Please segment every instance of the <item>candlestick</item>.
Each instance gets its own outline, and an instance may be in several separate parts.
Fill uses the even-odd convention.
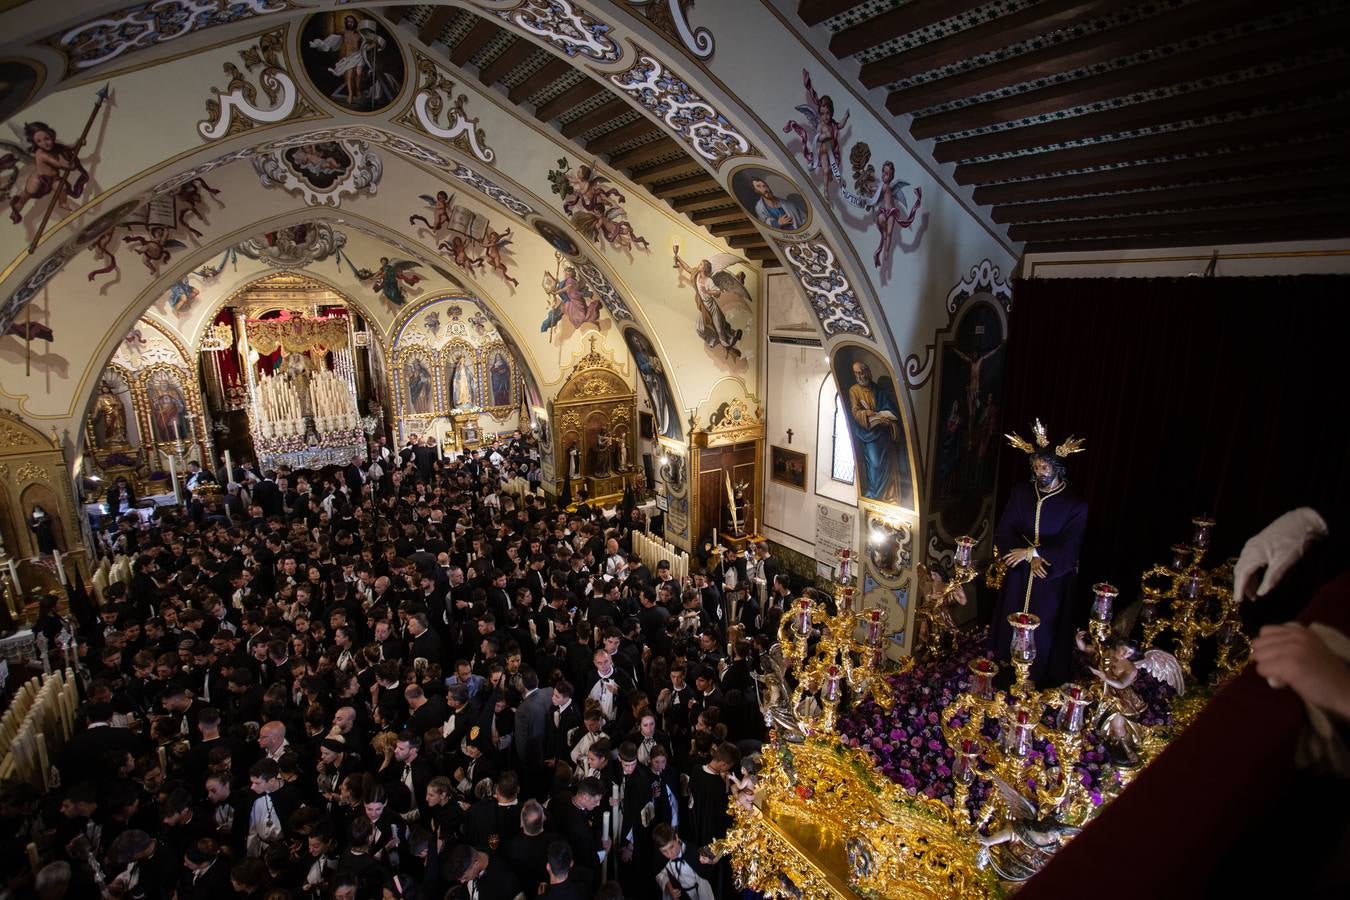
[[[170,454],[169,459],[169,473],[172,489],[176,504],[181,502],[176,472],[174,457]]]
[[[1113,602],[1119,591],[1112,585],[1106,582],[1099,582],[1093,586],[1094,599],[1091,611],[1092,619],[1109,623],[1113,617]]]
[[[824,696],[827,701],[837,701],[839,697],[840,685],[839,669],[835,666],[831,666],[828,671],[828,676],[826,680],[824,691]]]
[[[806,634],[810,626],[810,601],[804,598],[799,601],[799,609],[796,617],[795,626],[795,630],[802,635]]]
[[[969,567],[971,562],[972,551],[976,541],[970,536],[962,536],[957,539],[954,557],[954,561],[957,566]]]

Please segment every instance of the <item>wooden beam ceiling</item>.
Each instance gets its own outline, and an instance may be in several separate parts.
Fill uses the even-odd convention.
[[[603,95],[604,102],[560,126],[561,135],[572,140],[595,132],[584,148],[591,155],[612,154],[608,163],[678,211],[705,218],[694,220],[695,226],[718,226],[754,259],[773,266],[777,261],[746,213],[721,188],[720,181],[707,173],[682,145],[663,134],[658,125],[643,117],[631,118],[632,107],[599,78],[551,54],[506,91],[507,98],[543,122],[551,122],[583,104],[591,104]],[[398,24],[414,8],[425,10],[415,34],[425,45],[435,43],[450,25],[461,37],[445,51],[448,62],[463,69],[488,45],[503,40],[504,30],[490,18],[453,6],[429,7],[397,6],[383,10],[390,21]],[[511,35],[497,55],[477,72],[480,82],[489,87],[500,84],[537,54],[538,44]],[[527,101],[546,92],[550,97],[531,110]],[[587,74],[583,80],[563,87],[575,70]],[[614,151],[650,136],[656,137],[619,152]],[[470,16],[473,23],[455,17],[460,15]],[[677,160],[664,159],[682,153]]]
[[[1154,246],[1201,241],[1279,239],[1289,235],[1350,236],[1350,186],[1342,172],[1350,134],[1350,84],[1344,77],[1343,37],[1350,29],[1348,6],[1328,0],[1188,0],[1045,0],[1024,4],[931,0],[883,4],[867,0],[800,0],[797,15],[807,27],[829,21],[829,51],[842,60],[864,90],[893,84],[884,104],[917,141],[932,140],[927,149],[937,163],[957,163],[951,177],[959,184],[972,185],[974,202],[991,207],[992,221],[1010,226],[1009,236],[1038,248]]]

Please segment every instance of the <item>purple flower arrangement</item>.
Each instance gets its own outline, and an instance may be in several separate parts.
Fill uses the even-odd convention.
[[[968,664],[977,657],[988,654],[985,631],[961,636],[953,654],[938,660],[919,662],[909,671],[888,676],[895,700],[890,711],[882,709],[868,698],[839,720],[839,728],[844,742],[869,754],[880,771],[910,792],[952,804],[954,752],[946,743],[940,725],[940,712],[970,686]],[[983,802],[982,792],[972,789],[972,802]]]
[[[947,745],[940,724],[941,713],[958,695],[970,689],[969,663],[978,657],[990,657],[985,630],[962,635],[952,655],[936,660],[917,662],[911,670],[887,677],[895,700],[890,710],[883,710],[868,698],[838,721],[843,743],[866,751],[879,771],[914,795],[922,795],[953,804],[955,751]],[[1094,805],[1100,805],[1105,778],[1111,775],[1109,752],[1096,731],[1090,727],[1085,731],[1079,758],[1073,763],[1074,773],[1088,791]],[[1139,720],[1146,725],[1170,724],[1173,690],[1141,669],[1134,688],[1147,707]],[[968,808],[973,814],[986,799],[992,784],[987,778],[976,778],[968,795]],[[1029,756],[1057,765],[1057,747],[1039,737],[1033,741]],[[987,741],[998,742],[1001,736],[1001,724],[987,719],[980,732]],[[1056,728],[1055,711],[1048,707],[1034,714],[1047,728]],[[1092,678],[1085,670],[1079,674],[1088,679]]]

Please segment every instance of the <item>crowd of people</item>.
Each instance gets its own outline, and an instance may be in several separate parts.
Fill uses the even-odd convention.
[[[735,893],[727,866],[707,849],[730,825],[728,801],[745,788],[764,732],[757,675],[792,585],[764,544],[752,554],[704,556],[688,578],[676,580],[663,560],[652,572],[632,551],[632,534],[646,525],[631,494],[616,509],[562,508],[537,491],[538,449],[530,435],[518,434],[452,460],[413,440],[398,453],[378,441],[367,458],[325,472],[220,470],[226,502],[195,497],[144,522],[135,514],[108,516],[101,551],[131,556],[131,579],[109,587],[100,605],[62,619],[50,605],[36,626],[54,647],[75,645],[82,659],[82,700],[75,734],[55,761],[61,786],[45,795],[18,783],[0,790],[3,870],[31,871],[25,848],[37,846],[38,872],[17,894],[42,898],[415,898],[618,897],[706,900]]]

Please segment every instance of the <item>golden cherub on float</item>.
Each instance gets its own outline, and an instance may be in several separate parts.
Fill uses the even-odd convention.
[[[893,664],[885,659],[886,611],[856,603],[851,552],[842,550],[834,598],[811,588],[787,606],[764,672],[756,674],[770,735],[751,777],[740,783],[729,802],[734,825],[707,853],[729,857],[738,885],[784,898],[989,898],[1003,896],[1028,879],[1098,814],[1200,709],[1217,685],[1245,665],[1249,645],[1241,635],[1231,590],[1232,561],[1208,571],[1200,567],[1215,523],[1196,518],[1194,536],[1169,567],[1154,567],[1143,575],[1140,600],[1117,615],[1118,590],[1106,581],[1094,585],[1089,627],[1077,635],[1080,677],[1059,687],[1038,690],[1028,675],[1037,653],[1034,621],[1013,622],[1013,683],[1004,691],[995,687],[1000,670],[977,635],[958,638],[949,610],[977,574],[971,537],[959,538],[947,572],[923,572],[917,617],[927,628],[913,655]],[[961,688],[943,696],[930,750],[950,768],[940,799],[896,781],[842,718],[851,705],[884,719],[911,684],[927,694],[927,680],[944,666]],[[1202,679],[1190,667],[1198,639],[1216,638],[1215,669]]]

